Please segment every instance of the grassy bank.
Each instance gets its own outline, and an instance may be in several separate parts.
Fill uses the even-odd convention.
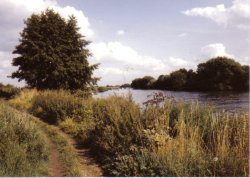
[[[115,96],[104,99],[83,99],[64,91],[44,91],[35,93],[28,101],[21,101],[18,107],[18,96],[10,101],[12,105],[18,108],[24,108],[29,112],[45,121],[56,125],[66,132],[74,136],[78,141],[88,145],[99,158],[102,164],[105,175],[114,176],[249,176],[249,147],[248,112],[229,115],[227,113],[216,111],[210,107],[192,103],[169,101],[160,106],[157,102],[149,102],[147,107],[142,109],[129,97],[121,97]],[[22,107],[23,103],[28,107]],[[31,95],[27,92],[22,94]]]
[[[32,120],[32,116],[24,113],[21,113],[9,107],[2,101],[0,103],[0,155],[0,176],[46,176],[48,172],[48,149],[45,144],[45,135],[41,130]]]
[[[41,121],[37,118],[33,118],[33,122],[35,122],[37,126],[38,126],[46,133],[56,146],[58,150],[60,155],[59,156],[64,165],[64,168],[63,166],[65,176],[81,176],[80,164],[76,154],[73,146],[70,144],[68,139],[63,136],[60,132],[57,127],[50,125],[47,124]],[[47,94],[47,92],[39,92],[36,90],[31,90],[25,89],[20,92],[18,96],[8,101],[8,104],[13,107],[23,112],[27,112],[40,117],[45,121],[48,121],[49,123],[53,123],[59,118],[55,116],[55,117],[54,121],[52,115],[47,115],[47,114],[40,111],[39,112],[39,108],[34,109],[36,106],[35,102],[38,102],[40,96],[41,97],[45,97]],[[64,93],[65,94],[67,92],[58,92],[58,96],[60,93]],[[52,97],[50,101],[51,101],[56,98]],[[65,112],[66,107],[65,109],[64,107],[62,112]],[[64,104],[68,101],[64,100]],[[61,102],[57,102],[58,105]],[[71,109],[73,108],[69,108],[67,109]],[[48,120],[51,119],[50,121]]]

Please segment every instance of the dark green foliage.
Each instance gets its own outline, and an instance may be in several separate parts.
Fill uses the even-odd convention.
[[[243,90],[248,89],[249,89],[249,66],[245,65],[243,66],[242,67],[243,71],[242,78],[242,85],[241,85]]]
[[[104,86],[100,86],[98,87],[97,88],[97,92],[104,92],[109,90],[109,88]]]
[[[132,81],[131,86],[135,89],[155,89],[168,90],[172,90],[203,91],[249,91],[249,66],[243,66],[236,62],[232,59],[225,57],[217,57],[209,60],[205,63],[199,64],[196,73],[192,70],[187,71],[186,69],[180,69],[171,73],[168,75],[160,75],[156,81],[152,80],[149,82],[143,78],[138,78]]]
[[[126,83],[127,84],[123,84],[119,87],[122,88],[130,88],[132,86],[130,84]]]
[[[247,71],[244,71],[242,66],[237,62],[236,62],[232,59],[231,59],[224,57],[219,57],[211,59],[205,63],[202,63],[198,65],[197,74],[197,78],[199,85],[199,90],[211,91],[215,91],[236,90],[246,90],[246,88],[244,88],[244,83],[247,81],[244,81],[244,73]],[[247,80],[249,81],[248,77]]]
[[[180,69],[180,70],[173,72],[170,74],[170,85],[173,91],[174,90],[184,90],[187,82],[187,70],[185,69]]]
[[[205,63],[199,64],[196,73],[192,70],[187,71],[186,69],[180,69],[171,73],[168,75],[160,75],[157,80],[153,80],[153,78],[149,76],[143,78],[139,78],[132,80],[131,87],[135,89],[151,89],[170,90],[203,91],[249,91],[249,66],[242,66],[237,62],[232,59],[225,57],[218,57],[209,60]]]
[[[86,88],[86,86],[96,84],[97,78],[92,78],[93,70],[99,66],[97,65],[89,65],[87,58],[91,55],[89,51],[86,47],[90,42],[85,40],[82,35],[78,31],[76,17],[72,16],[67,21],[52,10],[48,9],[40,14],[32,14],[25,22],[26,27],[24,29],[21,34],[20,44],[18,44],[13,52],[15,54],[19,54],[19,56],[13,59],[13,65],[19,67],[17,71],[12,74],[11,78],[17,78],[20,80],[25,80],[30,87],[34,87],[40,89],[60,89],[58,88],[74,90]]]
[[[150,76],[146,76],[142,78],[138,78],[132,81],[131,86],[131,87],[139,89],[149,89],[155,81],[156,80],[152,77]]]
[[[8,85],[4,85],[0,83],[0,98],[9,99],[13,98],[14,97],[20,93],[21,89],[13,86],[9,84]]]

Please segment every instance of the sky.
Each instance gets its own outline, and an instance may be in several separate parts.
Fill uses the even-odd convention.
[[[20,37],[19,33],[23,30],[24,26],[23,21],[29,17],[32,13],[39,13],[49,7],[53,9],[65,18],[73,14],[77,18],[80,31],[86,38],[92,42],[88,47],[93,56],[88,59],[91,64],[100,63],[99,69],[94,72],[94,75],[101,78],[98,85],[119,85],[125,83],[129,83],[135,78],[149,75],[156,78],[162,74],[168,74],[173,71],[182,68],[191,69],[196,70],[197,64],[204,62],[213,57],[220,56],[225,56],[233,58],[240,63],[249,65],[250,61],[250,0],[153,0],[54,0],[0,0],[0,83],[11,84],[18,86],[25,86],[25,81],[19,82],[8,77],[13,72],[18,69],[10,64],[15,56],[12,52],[17,44]]]

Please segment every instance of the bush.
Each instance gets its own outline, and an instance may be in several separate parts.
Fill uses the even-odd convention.
[[[104,92],[109,90],[109,88],[104,86],[100,86],[98,87],[97,88],[97,92]]]
[[[31,112],[36,116],[40,118],[49,123],[56,124],[57,124],[69,117],[74,119],[74,121],[80,121],[85,118],[89,117],[90,110],[89,106],[85,104],[83,99],[81,98],[76,97],[68,92],[66,91],[61,90],[59,91],[47,91],[41,92],[36,96],[34,97],[33,101],[33,105],[31,109]]]
[[[15,97],[9,100],[8,103],[13,107],[21,111],[24,111],[29,112],[31,110],[33,103],[33,98],[38,95],[38,91],[34,89],[30,90],[32,89],[23,89],[22,91],[18,93]]]
[[[40,130],[31,120],[32,120],[31,116],[19,112],[6,106],[2,103],[0,103],[0,154],[1,152],[0,161],[0,176],[47,176],[47,171],[48,153],[47,148],[45,144],[45,139],[44,135]]]
[[[247,176],[249,167],[248,162],[248,143],[249,145],[248,117],[248,113],[241,113],[230,115],[222,111],[215,111],[210,107],[191,103],[179,102],[168,102],[161,106],[149,106],[144,109],[141,109],[129,99],[115,96],[107,99],[98,99],[93,102],[93,113],[96,120],[98,121],[94,131],[92,146],[102,159],[106,175],[113,176]]]
[[[9,99],[10,99],[16,96],[21,90],[20,88],[17,88],[11,85],[4,85],[0,83],[0,98]]]
[[[71,118],[68,118],[63,121],[59,123],[59,126],[64,132],[74,136],[76,136],[78,132],[79,127],[78,126],[76,122],[73,122],[75,121]]]

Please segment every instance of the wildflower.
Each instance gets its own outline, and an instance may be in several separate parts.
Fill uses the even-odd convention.
[[[214,157],[213,160],[215,162],[219,161],[218,160],[218,157]]]

